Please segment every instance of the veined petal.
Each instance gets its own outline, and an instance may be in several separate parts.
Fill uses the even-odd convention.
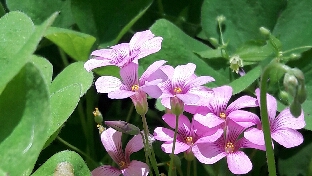
[[[186,116],[182,115],[180,115],[178,120],[178,129],[179,133],[182,132],[187,132],[189,133],[191,129],[189,128],[191,128],[191,124],[189,120]],[[175,129],[176,121],[176,116],[173,114],[164,114],[162,118],[171,128]]]
[[[136,59],[140,59],[144,57],[157,52],[161,49],[161,45],[163,38],[161,37],[154,37],[154,38],[147,41],[143,43],[140,47],[140,52],[136,57]]]
[[[167,75],[169,80],[170,80],[170,84],[174,73],[174,68],[172,66],[168,65],[165,65],[159,68]]]
[[[227,161],[229,169],[232,173],[237,174],[245,174],[252,170],[252,164],[250,160],[246,154],[244,152],[240,151],[237,151],[233,153],[227,155]]]
[[[175,132],[170,129],[165,128],[161,127],[157,127],[154,131],[154,137],[156,140],[163,141],[173,141],[174,133]]]
[[[117,78],[112,76],[101,76],[96,80],[95,84],[97,91],[97,92],[102,93],[108,93],[114,91],[119,90],[122,85],[121,81]]]
[[[166,63],[168,61],[160,60],[158,61],[157,61],[150,65],[142,75],[140,79],[140,83],[144,83],[146,81],[152,81],[156,79],[160,79],[165,80],[167,79],[167,75],[160,69],[159,69],[162,65]]]
[[[195,87],[200,86],[209,82],[215,81],[216,80],[212,77],[208,76],[199,76],[187,83],[187,85],[191,87]]]
[[[141,89],[143,91],[149,95],[150,97],[154,98],[158,98],[162,95],[162,91],[160,89],[157,85],[151,85],[147,86],[142,86]]]
[[[227,119],[227,128],[226,135],[227,141],[228,141],[232,142],[237,141],[238,137],[238,136],[247,128],[242,126],[230,119]]]
[[[194,73],[196,66],[196,65],[192,63],[189,63],[185,65],[180,65],[175,68],[174,70],[174,74],[172,80],[172,82],[174,87],[178,87],[183,88],[183,86],[189,81],[190,75],[191,77]]]
[[[105,175],[114,176],[118,176],[123,173],[118,169],[114,167],[106,165],[104,165],[99,167],[98,167],[91,172],[92,176],[107,176]]]
[[[140,150],[144,147],[143,140],[142,141],[142,136],[140,135],[135,135],[127,144],[125,150],[125,159],[128,161],[130,161],[130,156],[131,154]]]
[[[123,84],[129,87],[130,88],[135,85],[140,86],[136,84],[138,84],[138,65],[134,63],[130,63],[128,64],[122,68],[120,70],[120,74]]]
[[[123,67],[129,63],[131,63],[133,61],[133,57],[130,55],[135,55],[138,53],[130,53],[129,44],[127,43],[121,43],[116,45],[115,45],[110,48],[114,49],[111,51],[111,62],[115,65],[119,67]]]
[[[277,142],[287,148],[291,148],[299,145],[303,142],[303,138],[302,134],[297,131],[293,129],[287,128],[283,129],[280,129],[276,131],[271,133],[272,138]]]
[[[162,98],[161,100],[161,104],[167,108],[171,109],[170,98],[171,97],[165,97],[167,98]],[[162,97],[164,95],[163,93]],[[167,96],[169,96],[168,93]]]
[[[197,95],[187,92],[188,93],[182,94],[177,94],[175,95],[185,103],[183,104],[196,104],[200,99],[201,98]]]
[[[177,139],[175,146],[174,154],[178,154],[187,150],[191,147],[187,144],[178,140]],[[169,141],[171,142],[165,142],[165,143],[161,145],[162,150],[166,153],[170,153],[172,152],[173,142],[174,141]]]
[[[96,58],[89,59],[84,65],[84,68],[89,72],[94,69],[97,68],[110,65],[113,65],[108,59],[100,57],[96,57]]]
[[[111,55],[112,49],[98,49],[100,50],[96,50],[91,53],[92,56],[96,56],[101,57],[105,59],[109,60],[111,59]]]
[[[207,107],[209,108],[211,112],[213,112],[217,115],[222,112],[225,113],[227,106],[228,102],[232,95],[232,88],[229,86],[220,86],[222,87],[213,88],[214,96],[214,97],[209,103]]]
[[[236,146],[238,148],[252,148],[265,151],[266,149],[265,144],[258,145],[261,143],[262,143],[262,141],[255,141],[254,139],[254,142],[249,141],[249,140],[244,137],[241,138],[237,141]],[[274,149],[273,142],[272,144],[272,145]],[[264,143],[264,139],[263,138],[263,143]],[[262,139],[258,138],[259,139],[261,140]]]
[[[241,110],[234,110],[236,111],[232,111],[229,115],[228,113],[228,118],[229,118],[236,122],[237,123],[241,124],[242,125],[240,122],[250,122],[250,125],[249,126],[245,126],[245,127],[249,127],[253,125],[257,125],[261,123],[259,117],[255,114],[247,111]]]
[[[214,134],[207,136],[202,137],[198,139],[195,143],[195,145],[199,144],[200,143],[210,143],[214,142],[218,139],[220,138],[223,133],[223,129],[218,129]]]
[[[122,169],[122,174],[125,176],[147,176],[149,172],[149,168],[147,164],[140,161],[132,160],[134,161],[131,161],[128,167],[123,170]]]
[[[108,97],[111,99],[122,99],[130,97],[135,94],[137,93],[135,92],[124,90],[115,90],[117,91],[113,91],[108,93]]]
[[[213,143],[201,143],[203,144],[198,144],[192,147],[192,152],[193,152],[195,157],[202,163],[207,164],[213,164],[215,163],[226,156],[226,154],[224,151],[224,149],[222,149]]]
[[[203,125],[209,128],[212,128],[217,126],[225,122],[226,121],[218,117],[214,114],[212,113],[208,113],[207,115],[195,114],[194,116],[194,120]]]
[[[288,107],[281,112],[280,113],[276,118],[273,124],[272,125],[272,129],[285,128],[299,129],[304,128],[304,127],[306,124],[304,118],[304,113],[302,109],[301,114],[298,118],[293,117],[293,116],[290,111]]]
[[[229,105],[227,109],[228,114],[229,113],[236,110],[248,107],[256,107],[258,106],[257,99],[250,96],[245,96],[247,95],[240,97]]]
[[[122,133],[117,131],[116,130],[112,128],[109,128],[102,132],[101,136],[101,140],[104,147],[108,153],[111,157],[117,164],[124,160],[124,154],[122,150],[122,146],[121,139]]]
[[[272,95],[268,94],[267,95],[267,104],[266,102],[267,106],[269,119],[270,119],[270,123],[272,123],[276,116],[277,104],[276,100]],[[257,100],[261,110],[260,101],[260,89],[258,89],[260,88],[256,89]]]
[[[255,128],[249,128],[251,129],[247,129],[244,133],[244,137],[249,141],[257,145],[265,145],[264,136],[263,131],[259,129]]]
[[[140,49],[140,48],[143,44],[144,43],[148,41],[154,37],[154,35],[150,30],[146,30],[144,31],[136,32],[131,39],[129,43],[131,50],[133,50]]]
[[[200,106],[198,105],[185,105],[184,107],[184,111],[185,111],[192,114],[200,114],[205,115],[205,114],[209,113],[209,108],[205,106],[201,105]]]

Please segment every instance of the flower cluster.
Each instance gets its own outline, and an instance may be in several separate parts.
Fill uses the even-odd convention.
[[[159,98],[164,106],[171,110],[161,118],[172,128],[158,127],[154,130],[154,139],[165,142],[160,146],[165,153],[170,153],[175,145],[174,154],[184,153],[188,161],[196,158],[200,162],[206,164],[213,164],[226,156],[229,169],[233,174],[246,174],[252,169],[252,164],[249,158],[241,149],[246,148],[252,148],[265,151],[264,137],[260,118],[255,114],[245,109],[252,107],[259,107],[260,101],[260,89],[255,90],[255,97],[244,95],[229,103],[233,92],[231,86],[223,86],[210,89],[203,85],[215,80],[211,76],[195,76],[196,65],[192,63],[175,67],[165,65],[166,61],[162,60],[155,62],[149,66],[139,79],[138,72],[138,60],[148,55],[160,51],[162,38],[154,36],[149,30],[135,34],[129,43],[124,43],[105,49],[95,51],[91,54],[96,57],[86,62],[85,67],[88,71],[101,66],[112,65],[120,67],[120,79],[112,76],[101,76],[95,83],[97,91],[101,93],[108,93],[109,98],[116,99],[131,98],[139,115],[145,115],[148,110],[147,95],[153,98]],[[303,112],[297,119],[292,116],[288,108],[284,109],[276,118],[277,107],[275,98],[267,93],[267,103],[272,140],[288,148],[300,145],[303,141],[303,137],[297,130],[303,128],[305,124]],[[148,175],[148,166],[137,161],[130,162],[129,156],[133,151],[137,151],[142,148],[142,141],[135,147],[129,143],[133,148],[126,150],[125,156],[120,149],[120,132],[113,131],[113,129],[108,129],[102,133],[101,138],[105,148],[113,159],[119,165],[121,169],[113,169],[109,166],[103,166],[94,170],[91,174],[96,175],[107,173],[129,175],[133,174]],[[177,138],[174,145],[174,130],[176,126],[176,118],[178,118]],[[184,115],[184,111],[193,114],[191,119]]]

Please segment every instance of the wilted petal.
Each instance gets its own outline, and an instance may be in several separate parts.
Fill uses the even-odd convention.
[[[302,134],[297,131],[293,129],[287,128],[283,129],[280,129],[276,131],[271,134],[272,138],[277,142],[287,148],[291,148],[299,145],[303,142],[303,138]]]
[[[165,128],[161,127],[157,127],[154,131],[154,137],[156,140],[163,141],[173,141],[174,133],[175,132],[170,129]]]
[[[227,161],[229,169],[232,173],[237,174],[245,174],[252,170],[252,164],[250,160],[247,155],[243,152],[242,151],[238,151],[227,155]]]
[[[105,175],[114,176],[118,176],[123,173],[118,169],[114,167],[106,165],[102,165],[104,166],[101,166],[95,169],[91,172],[92,176],[107,176]]]
[[[203,144],[200,144],[193,146],[192,150],[194,154],[194,155],[201,163],[208,164],[213,164],[215,163],[226,156],[226,153],[220,148],[217,145],[213,144],[201,143]]]
[[[257,99],[250,96],[245,96],[247,95],[240,97],[229,105],[227,109],[227,113],[229,113],[236,110],[248,107],[256,107],[258,106]]]
[[[131,161],[129,166],[123,170],[122,171],[122,172],[124,176],[147,176],[149,172],[149,168],[147,164],[140,161],[132,160],[134,161]]]
[[[105,58],[97,57],[95,58],[90,59],[84,64],[84,68],[89,72],[94,69],[97,68],[110,65],[114,65],[110,62],[111,61]]]
[[[140,135],[135,135],[127,144],[125,150],[125,156],[126,160],[130,161],[130,156],[131,154],[140,150],[144,147],[143,140],[142,141],[142,136]]]
[[[97,92],[102,93],[108,93],[114,91],[119,90],[122,85],[121,81],[117,78],[112,76],[101,76],[96,80],[95,84],[97,91]]]
[[[189,145],[183,142],[177,140],[175,146],[174,154],[178,154],[185,151],[189,149],[190,147]],[[173,142],[173,141],[169,142],[165,142],[165,143],[161,145],[162,150],[166,153],[170,153],[172,152]]]

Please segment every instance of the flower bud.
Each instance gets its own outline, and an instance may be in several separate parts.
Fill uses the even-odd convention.
[[[271,34],[270,30],[268,30],[268,29],[264,27],[260,27],[259,29],[261,34],[265,35],[266,36]]]
[[[184,109],[184,105],[183,101],[178,98],[178,97],[175,96],[170,98],[171,112],[177,116],[177,117],[181,114],[183,113]]]
[[[208,39],[210,40],[209,41],[214,47],[218,47],[219,45],[219,43],[217,39],[212,37]]]
[[[173,156],[173,160],[174,166],[173,165],[174,168],[181,167],[181,162],[180,158],[176,155],[172,154],[170,154],[171,159]]]
[[[139,115],[143,116],[147,113],[148,109],[147,96],[145,92],[141,91],[137,91],[136,94],[133,95],[129,98],[131,98],[136,110]]]
[[[191,150],[190,152],[184,152],[184,158],[188,161],[193,161],[195,157],[194,158],[194,154]]]
[[[307,97],[307,94],[306,89],[304,84],[300,84],[300,85],[297,90],[297,94],[295,98],[300,104],[303,104]]]
[[[289,103],[289,94],[285,91],[280,91],[279,94],[279,99],[282,101],[280,102],[284,102],[283,103],[288,105]]]
[[[304,81],[304,75],[302,71],[300,69],[296,68],[292,68],[291,71],[296,78],[300,80],[298,81]]]
[[[103,117],[101,113],[98,109],[99,108],[95,108],[95,111],[93,111],[94,117],[94,119],[97,124],[102,124],[103,120]]]
[[[230,67],[232,70],[232,71],[237,73],[238,74],[240,66],[241,67],[243,67],[243,60],[237,55],[235,55],[231,57],[229,63],[230,61]]]
[[[292,60],[296,60],[300,58],[301,56],[301,55],[296,53],[292,53],[290,56],[291,61]]]
[[[136,126],[124,121],[105,121],[105,124],[110,127],[120,132],[131,135],[136,135],[140,133],[140,129],[137,127]]]
[[[290,110],[291,114],[295,117],[299,117],[301,114],[301,105],[295,98],[294,100],[291,104],[290,106]]]
[[[222,23],[226,20],[226,17],[224,15],[220,15],[216,17],[217,22],[221,24]]]
[[[284,78],[283,82],[285,89],[286,87],[287,92],[291,94],[293,96],[295,96],[297,91],[298,82],[297,78],[294,75],[287,73],[286,72]]]

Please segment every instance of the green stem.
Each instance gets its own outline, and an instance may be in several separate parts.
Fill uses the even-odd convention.
[[[129,122],[131,117],[131,113],[132,114],[134,109],[134,105],[132,103],[131,106],[129,110],[128,114],[126,118],[126,122]]]
[[[73,150],[74,151],[75,151],[80,154],[87,158],[89,160],[95,165],[93,166],[97,166],[98,164],[98,163],[94,161],[91,157],[82,151],[78,148],[72,145],[66,141],[61,138],[62,137],[57,136],[56,139],[65,145],[69,148]]]
[[[190,176],[191,168],[191,161],[187,161],[187,176]]]
[[[150,169],[151,167],[149,160],[149,153],[148,155],[149,151],[147,149],[149,148],[147,147],[146,146],[146,141],[144,141],[144,147],[145,157],[146,163]],[[140,135],[141,133],[142,139],[145,139],[144,135],[141,131]],[[153,176],[153,172],[151,170],[150,175]]]
[[[193,176],[197,176],[197,160],[194,159],[193,162],[193,170],[194,172]]]
[[[165,15],[163,6],[162,1],[163,0],[157,0],[157,3],[159,11],[162,17],[166,16]]]
[[[159,174],[159,171],[157,166],[157,162],[154,154],[152,153],[154,153],[152,145],[149,145],[149,141],[148,140],[149,134],[148,127],[145,115],[140,116],[142,117],[143,126],[144,132],[144,137],[143,139],[145,140],[144,145],[146,149],[146,151],[148,154],[154,171],[155,171],[156,176],[160,175]]]
[[[170,159],[171,157],[170,161],[169,170],[168,176],[172,176],[173,164],[174,164],[173,161],[174,155],[173,157],[174,153],[176,140],[177,136],[178,124],[178,117],[180,116],[176,115],[176,119],[175,130],[173,141],[172,151],[171,154]]]
[[[267,80],[269,79],[270,71],[273,69],[283,69],[286,73],[286,70],[287,66],[281,64],[274,61],[273,61],[265,68],[261,78],[260,91],[260,112],[262,124],[262,128],[264,135],[266,149],[266,153],[268,165],[269,176],[276,176],[276,171],[274,153],[272,146],[272,142],[270,130],[270,125],[268,116],[267,103],[267,99],[266,95],[267,89]]]

